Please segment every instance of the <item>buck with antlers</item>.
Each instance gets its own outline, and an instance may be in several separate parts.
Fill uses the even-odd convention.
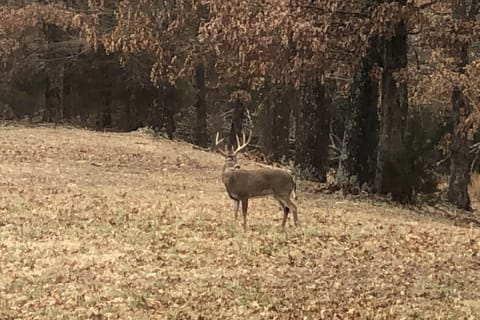
[[[223,139],[219,140],[219,135],[217,132],[215,143],[215,148],[225,157],[225,161],[222,171],[222,180],[229,196],[234,202],[234,212],[235,220],[237,220],[239,207],[239,203],[242,202],[243,227],[246,231],[246,224],[248,204],[249,199],[252,198],[272,195],[280,204],[283,210],[282,228],[284,229],[290,210],[293,214],[295,226],[298,226],[297,208],[291,199],[291,195],[295,200],[296,184],[291,174],[281,169],[269,168],[262,168],[249,170],[240,168],[237,161],[237,154],[247,146],[251,139],[251,130],[248,137],[247,140],[244,133],[242,142],[237,135],[236,139],[237,141],[237,150],[225,152],[218,148]]]

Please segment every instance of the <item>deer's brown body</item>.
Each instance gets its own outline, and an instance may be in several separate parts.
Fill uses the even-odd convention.
[[[295,191],[295,182],[289,173],[276,169],[263,168],[261,169],[252,170],[240,169],[225,169],[222,174],[222,180],[230,197],[239,200],[246,198],[250,198],[271,195],[289,195]]]
[[[246,229],[246,221],[248,206],[248,200],[251,198],[267,196],[271,195],[279,202],[283,210],[282,228],[285,228],[286,221],[288,217],[288,213],[292,211],[295,225],[298,225],[297,208],[291,199],[291,195],[296,199],[296,184],[291,174],[281,169],[269,168],[252,169],[250,170],[240,168],[237,162],[237,153],[245,147],[250,139],[245,143],[245,138],[241,146],[238,138],[238,146],[234,152],[225,153],[221,152],[225,157],[225,161],[222,172],[222,180],[229,196],[234,202],[234,213],[235,219],[237,219],[240,201],[242,203],[243,225]],[[216,145],[220,144],[219,143],[217,134]]]

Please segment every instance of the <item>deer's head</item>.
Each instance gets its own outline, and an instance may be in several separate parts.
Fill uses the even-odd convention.
[[[219,139],[219,134],[217,131],[215,142],[215,148],[224,156],[225,160],[224,164],[223,171],[231,169],[236,169],[240,168],[237,158],[237,154],[241,151],[250,143],[252,133],[251,130],[247,138],[244,132],[242,135],[242,140],[236,135],[237,147],[235,150],[221,150],[218,146],[222,143],[224,139]]]

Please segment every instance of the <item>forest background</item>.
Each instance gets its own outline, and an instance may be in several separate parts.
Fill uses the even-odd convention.
[[[404,203],[418,201],[418,196],[436,194],[442,182],[447,182],[446,199],[459,209],[472,210],[468,187],[477,168],[480,83],[478,0],[405,1],[370,0],[348,1],[320,0],[163,0],[117,1],[99,0],[29,1],[3,0],[0,4],[0,45],[1,73],[0,117],[6,120],[25,120],[32,122],[68,123],[100,130],[130,131],[142,127],[148,127],[167,136],[192,142],[200,148],[209,148],[217,131],[226,136],[230,147],[235,147],[235,136],[248,129],[254,130],[249,152],[259,160],[293,165],[295,175],[326,183],[329,172],[335,172],[331,188],[353,193],[365,192],[391,196],[393,200]]]

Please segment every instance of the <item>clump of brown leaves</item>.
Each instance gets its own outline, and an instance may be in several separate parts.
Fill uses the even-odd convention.
[[[281,213],[273,200],[264,199],[252,200],[248,233],[233,221],[232,209],[220,181],[221,156],[192,149],[188,144],[153,139],[144,133],[108,134],[69,129],[2,127],[0,131],[0,297],[0,318],[189,319],[255,318],[260,319],[378,319],[435,318],[474,319],[480,317],[480,263],[480,230],[436,220],[427,214],[419,214],[385,205],[339,199],[307,192],[300,181],[299,211],[302,227],[280,232]]]

